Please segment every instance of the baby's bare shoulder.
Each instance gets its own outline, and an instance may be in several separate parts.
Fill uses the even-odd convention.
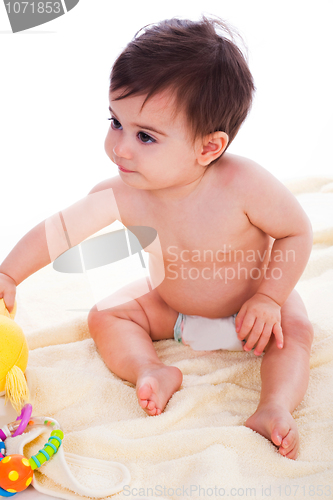
[[[118,175],[113,177],[105,179],[97,184],[92,188],[88,194],[92,194],[101,191],[109,189],[116,189],[118,190],[123,187],[121,186],[125,183],[122,183]]]
[[[96,185],[90,190],[89,195],[96,193],[109,193],[106,198],[114,200],[117,207],[118,215],[117,219],[127,226],[137,224],[135,222],[140,214],[146,210],[147,198],[145,191],[126,185],[119,176],[113,176],[115,177],[107,178]]]
[[[254,161],[248,158],[228,153],[223,157],[223,161],[219,166],[220,174],[225,177],[225,180],[234,183],[238,188],[242,187],[246,189],[250,183],[251,184],[257,185],[258,181],[263,181],[266,183],[272,183],[281,184],[271,173]]]
[[[221,180],[223,180],[236,189],[238,195],[242,195],[253,200],[261,193],[270,193],[270,196],[274,196],[293,197],[290,191],[272,174],[266,169],[254,161],[245,157],[229,154],[225,156],[223,163],[220,166],[220,170]]]
[[[112,189],[113,193],[116,198],[117,202],[121,203],[122,202],[127,203],[130,199],[132,204],[140,199],[139,192],[140,190],[131,187],[125,184],[122,180],[119,175],[106,179],[100,182],[92,188],[88,194],[91,194]]]
[[[229,155],[226,159],[226,164],[232,184],[233,191],[237,196],[240,201],[242,209],[252,224],[258,227],[271,236],[275,238],[284,237],[294,231],[302,224],[308,225],[309,221],[303,209],[293,194],[288,190],[286,186],[267,170],[255,162],[246,158],[233,155]]]

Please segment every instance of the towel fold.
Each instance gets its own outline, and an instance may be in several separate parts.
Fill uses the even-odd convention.
[[[43,466],[43,474],[47,475],[49,480],[61,486],[62,490],[61,498],[77,498],[77,494],[90,498],[105,498],[118,492],[123,490],[124,486],[130,483],[130,475],[128,470],[124,465],[107,460],[94,459],[90,456],[80,456],[75,454],[64,452],[63,446],[60,446],[57,452],[52,458],[52,464],[50,468],[50,461],[45,462]],[[6,452],[7,456],[17,454],[27,456],[35,456],[50,436],[50,428],[39,425],[31,428],[23,434],[14,438],[10,437],[6,439]],[[34,473],[32,485],[40,492],[49,494],[49,490],[39,483],[38,478],[40,474],[39,468]],[[47,416],[42,418],[46,420]]]

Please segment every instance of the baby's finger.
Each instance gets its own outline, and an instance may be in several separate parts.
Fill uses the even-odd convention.
[[[256,319],[255,315],[251,314],[252,313],[247,312],[245,316],[238,334],[238,339],[242,340],[249,334],[252,329]]]
[[[237,315],[235,320],[235,324],[236,332],[238,333],[240,330],[242,326],[243,321],[246,314],[246,307],[241,307],[241,308]]]
[[[275,323],[273,327],[273,333],[275,336],[277,344],[277,347],[281,349],[282,348],[283,348],[284,341],[282,329],[280,323]]]
[[[260,337],[261,337],[265,324],[262,320],[261,322],[258,318],[255,321],[254,325],[246,342],[244,346],[244,350],[249,351],[252,349],[257,342]]]
[[[3,298],[6,308],[10,314],[12,312],[14,308],[15,298],[15,292],[13,293],[8,293],[4,294]]]
[[[258,356],[262,354],[266,346],[267,345],[272,333],[272,329],[273,325],[271,324],[265,324],[262,334],[255,349],[254,354]]]

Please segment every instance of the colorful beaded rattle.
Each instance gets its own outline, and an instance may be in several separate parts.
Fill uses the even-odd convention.
[[[57,421],[51,418],[41,417],[33,417],[31,420],[32,406],[27,403],[23,408],[20,416],[13,422],[0,429],[0,497],[10,497],[17,493],[26,489],[32,481],[33,475],[33,471],[39,467],[53,456],[58,450],[62,442],[63,437],[63,433]],[[26,430],[27,426],[33,427],[37,425],[46,425],[54,428],[48,441],[43,448],[35,455],[28,459],[21,455],[17,454],[5,456],[5,446],[4,442],[8,436],[15,437],[21,434]]]

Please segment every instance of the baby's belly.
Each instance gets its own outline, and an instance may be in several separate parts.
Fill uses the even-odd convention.
[[[262,280],[269,261],[270,251],[270,246],[267,244],[256,249],[254,253],[243,249],[238,251],[238,255],[227,255],[217,254],[210,259],[199,256],[198,251],[194,254],[188,251],[183,254],[183,258],[164,260],[165,274],[165,279],[156,289],[168,305],[177,311],[187,315],[197,315],[212,318],[229,316],[238,312],[245,301],[255,294],[259,287]],[[153,265],[150,270],[153,274]]]

